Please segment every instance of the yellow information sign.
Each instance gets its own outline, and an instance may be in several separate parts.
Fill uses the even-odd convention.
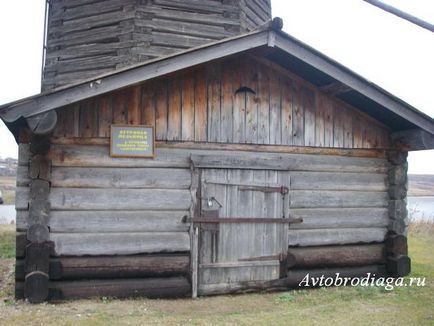
[[[150,126],[115,125],[111,125],[110,150],[110,156],[115,157],[154,157],[155,153],[155,141],[154,128]]]

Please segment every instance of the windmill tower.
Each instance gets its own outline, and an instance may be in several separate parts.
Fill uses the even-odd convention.
[[[270,0],[95,0],[48,0],[47,5],[47,21],[42,84],[42,90],[46,91],[79,82],[92,77],[147,60],[250,31],[271,19],[271,9]]]

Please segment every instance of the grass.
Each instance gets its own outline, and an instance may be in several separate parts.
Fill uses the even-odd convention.
[[[16,181],[16,177],[6,176],[0,176],[0,190],[2,193],[3,200],[5,205],[11,205],[15,203],[15,195]]]
[[[0,225],[0,259],[4,259],[13,258],[15,257],[15,225]]]
[[[13,259],[0,259],[0,269],[4,271],[0,278],[7,282],[0,283],[0,324],[13,325],[40,324],[49,325],[104,325],[108,323],[118,325],[153,324],[178,325],[182,324],[201,325],[325,325],[434,325],[434,236],[424,226],[410,226],[409,245],[413,271],[411,277],[426,277],[426,287],[402,287],[387,291],[381,287],[350,287],[326,288],[228,296],[205,297],[194,300],[189,299],[167,300],[132,299],[122,300],[106,297],[53,304],[32,305],[21,301],[14,301],[12,296],[13,290],[13,278],[11,274]],[[14,235],[13,226],[2,226],[0,241],[3,257],[9,257],[14,254],[13,241]]]

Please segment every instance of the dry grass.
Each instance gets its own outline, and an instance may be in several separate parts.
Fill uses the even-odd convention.
[[[11,205],[15,203],[15,197],[16,181],[16,177],[4,176],[0,176],[0,192],[1,190],[3,196],[4,204],[9,205]]]
[[[188,299],[168,300],[150,300],[145,298],[122,300],[110,298],[100,298],[72,301],[55,304],[46,303],[38,305],[33,305],[13,299],[13,259],[0,259],[0,303],[0,325],[112,325],[179,325],[183,324],[194,325],[360,325],[434,325],[434,236],[410,232],[409,247],[413,270],[411,276],[418,277],[426,277],[426,287],[402,287],[389,291],[376,287],[344,287],[241,295],[208,297],[195,300]],[[10,233],[11,237],[3,241],[11,243],[14,233],[13,226],[3,226],[0,240],[5,239],[4,235]]]
[[[431,236],[434,237],[434,219],[426,220],[411,220],[410,218],[409,228],[408,226],[409,232],[410,234],[419,235]]]

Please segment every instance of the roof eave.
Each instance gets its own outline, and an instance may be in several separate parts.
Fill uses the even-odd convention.
[[[415,125],[428,132],[434,135],[434,120],[429,116],[398,99],[367,80],[352,72],[347,68],[286,34],[280,33],[276,33],[274,40],[275,47],[280,49],[303,61],[356,91],[383,106],[392,112],[409,121]]]
[[[167,57],[163,57],[129,69],[104,76],[99,76],[86,82],[72,86],[49,93],[43,93],[1,106],[0,107],[0,116],[3,121],[10,123],[16,121],[21,117],[25,118],[89,98],[113,91],[120,88],[127,87],[154,78],[211,61],[255,48],[263,46],[268,44],[269,40],[270,31],[267,30],[263,31],[258,31],[237,37],[214,43],[187,51],[175,54]]]

